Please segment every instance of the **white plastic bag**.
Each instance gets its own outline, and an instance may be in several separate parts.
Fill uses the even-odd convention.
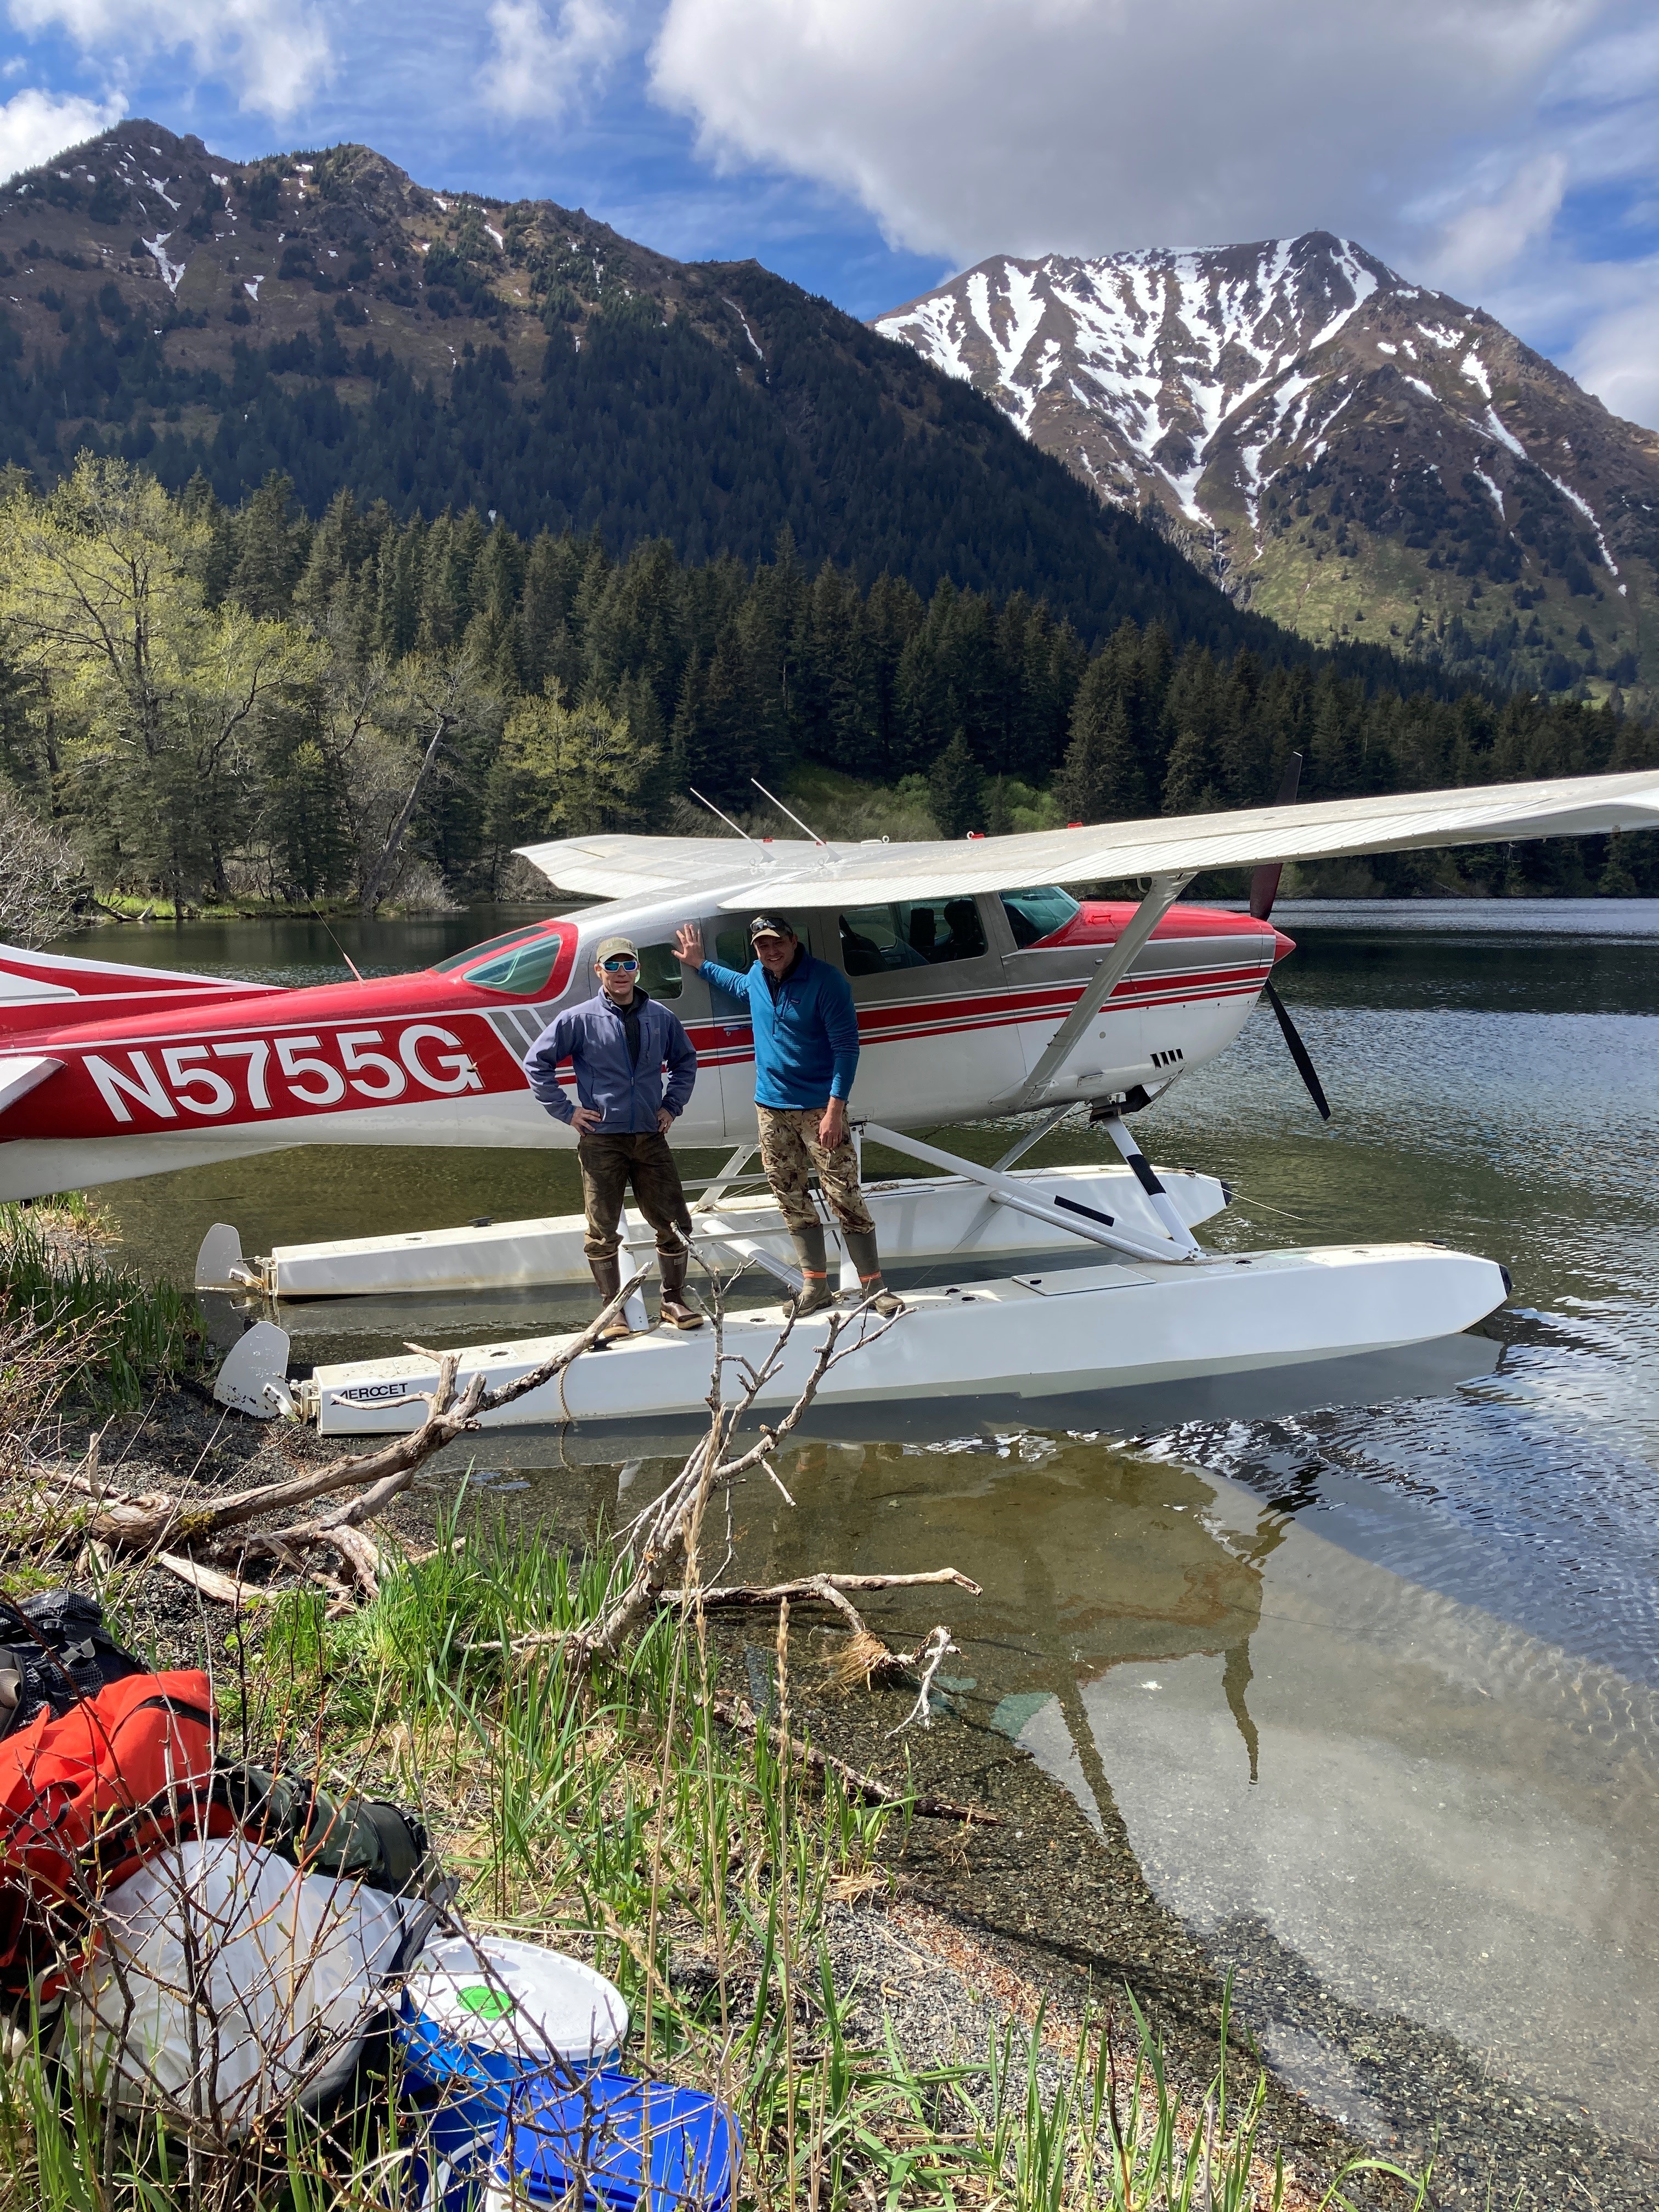
[[[378,2000],[378,1979],[393,1960],[403,1933],[401,1901],[362,1885],[301,1873],[265,1849],[234,1837],[182,1844],[160,1855],[107,1897],[95,1952],[68,1993],[67,2015],[87,2085],[127,2111],[152,2107],[228,2142],[245,2135],[258,2115],[281,2107],[363,2034]]]

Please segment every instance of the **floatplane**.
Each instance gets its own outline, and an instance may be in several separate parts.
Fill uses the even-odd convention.
[[[1030,1401],[1346,1358],[1453,1336],[1501,1304],[1508,1283],[1497,1262],[1431,1243],[1341,1245],[1215,1255],[1192,1233],[1228,1202],[1218,1180],[1149,1163],[1132,1118],[1229,1046],[1266,995],[1316,1108],[1328,1113],[1316,1072],[1271,978],[1294,945],[1270,921],[1285,863],[1659,826],[1659,771],[1348,800],[1261,809],[916,844],[787,838],[588,836],[520,848],[556,888],[602,902],[524,927],[412,975],[292,989],[0,949],[0,1196],[15,1199],[310,1143],[540,1147],[574,1143],[529,1094],[522,1059],[562,1002],[591,993],[592,945],[620,930],[640,944],[645,986],[673,1005],[699,1050],[700,1080],[672,1138],[679,1147],[732,1147],[693,1214],[699,1251],[722,1271],[753,1265],[798,1287],[779,1212],[742,1171],[754,1152],[753,1054],[745,1012],[672,957],[678,926],[696,920],[724,965],[748,964],[744,917],[758,907],[788,913],[812,951],[850,976],[863,1045],[854,1103],[864,1135],[929,1172],[869,1191],[884,1256],[899,1267],[956,1264],[969,1279],[907,1291],[905,1315],[854,1345],[824,1378],[820,1403],[986,1395]],[[198,1262],[198,1284],[295,1298],[585,1283],[579,1216],[283,1247],[250,1261],[228,1224],[210,1230]],[[417,1424],[436,1369],[423,1355],[325,1366],[290,1383],[286,1333],[265,1321],[231,1351],[217,1386],[226,1401],[258,1413],[298,1413],[331,1434],[393,1433]],[[487,1419],[528,1424],[695,1413],[709,1390],[705,1340],[647,1328],[639,1304],[632,1338],[580,1358],[552,1383]],[[1079,1106],[1121,1156],[1110,1165],[1023,1170],[1020,1158]],[[546,1362],[562,1340],[543,1337],[464,1347],[459,1374],[506,1382]],[[921,1128],[1017,1117],[1013,1142],[988,1168],[922,1139]],[[800,1389],[828,1322],[798,1324],[760,1404],[788,1403]],[[1194,875],[1218,868],[1254,870],[1248,913],[1181,904]],[[728,1317],[728,1348],[772,1342],[780,1307]],[[1138,901],[1079,900],[1065,886],[1139,880]],[[636,1269],[649,1267],[649,1238],[629,1219]]]

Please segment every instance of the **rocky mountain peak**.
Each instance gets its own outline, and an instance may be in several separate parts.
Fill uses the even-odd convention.
[[[874,324],[994,398],[1027,434],[1112,501],[1146,511],[1233,594],[1322,641],[1358,636],[1430,656],[1493,641],[1494,673],[1553,688],[1659,683],[1659,621],[1641,619],[1659,581],[1659,437],[1618,419],[1481,310],[1407,281],[1356,242],[1316,230],[1295,238],[1184,252],[1155,249],[1090,258],[994,257]]]

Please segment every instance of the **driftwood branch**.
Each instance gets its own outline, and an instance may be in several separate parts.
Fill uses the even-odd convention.
[[[569,1638],[587,1656],[614,1656],[623,1641],[658,1604],[673,1567],[684,1556],[688,1534],[711,1498],[772,1456],[779,1442],[799,1426],[826,1376],[839,1362],[884,1334],[897,1316],[872,1330],[870,1304],[831,1317],[811,1369],[794,1401],[776,1425],[762,1424],[756,1443],[729,1457],[726,1450],[735,1430],[778,1372],[794,1327],[793,1317],[787,1322],[762,1364],[732,1359],[724,1350],[723,1309],[717,1297],[713,1316],[714,1336],[708,1432],[657,1500],[643,1510],[623,1534],[634,1565],[628,1585],[594,1628]],[[728,1364],[738,1365],[746,1378],[744,1386],[729,1404],[721,1395],[722,1372]]]
[[[785,1598],[793,1603],[817,1599],[833,1603],[833,1593],[861,1592],[950,1583],[976,1595],[981,1594],[981,1586],[952,1567],[924,1571],[886,1574],[819,1574],[767,1586],[753,1585],[716,1586],[699,1592],[667,1588],[658,1593],[660,1603],[673,1606],[699,1602],[705,1610],[755,1606],[774,1606]]]
[[[763,1728],[773,1746],[820,1775],[833,1775],[863,1802],[873,1805],[911,1808],[918,1814],[980,1826],[1004,1826],[1002,1816],[988,1810],[963,1805],[928,1794],[899,1791],[769,1723],[763,1723],[745,1701],[711,1698],[709,1710],[726,1725],[747,1735],[757,1735]]]
[[[155,1564],[197,1591],[198,1595],[216,1603],[225,1604],[239,1609],[258,1600],[264,1593],[233,1577],[177,1553],[164,1552],[157,1554]]]
[[[925,1729],[931,1727],[932,1715],[930,1699],[934,1680],[945,1656],[958,1650],[946,1625],[938,1624],[915,1654],[905,1655],[906,1664],[921,1668],[916,1700],[912,1709],[888,1735],[895,1736],[915,1722]]]
[[[336,1533],[358,1529],[407,1486],[420,1467],[455,1438],[477,1427],[480,1417],[546,1385],[587,1351],[637,1285],[635,1273],[579,1337],[517,1379],[489,1389],[481,1372],[456,1397],[457,1354],[435,1354],[439,1379],[428,1398],[428,1413],[419,1426],[372,1451],[345,1455],[317,1468],[214,1500],[185,1501],[164,1492],[125,1492],[112,1487],[96,1474],[66,1468],[42,1468],[45,1477],[90,1499],[94,1509],[82,1523],[83,1535],[131,1553],[210,1544],[221,1559],[284,1543],[293,1547],[334,1539]],[[222,1540],[230,1530],[352,1487],[361,1493],[347,1504],[233,1547]]]

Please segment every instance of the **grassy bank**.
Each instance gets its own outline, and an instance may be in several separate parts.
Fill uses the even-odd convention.
[[[134,1410],[160,1380],[200,1365],[206,1343],[195,1300],[167,1283],[150,1283],[110,1256],[95,1217],[78,1194],[27,1206],[0,1205],[0,1418],[16,1419],[20,1411],[43,1414],[67,1396],[102,1410]],[[24,1385],[20,1361],[35,1376],[49,1364],[53,1381],[43,1403],[36,1381]],[[23,1405],[3,1405],[22,1391]]]
[[[783,1750],[720,1725],[710,1707],[714,1662],[699,1626],[659,1615],[614,1667],[572,1671],[557,1638],[596,1620],[613,1578],[609,1558],[557,1552],[534,1534],[448,1522],[433,1550],[391,1574],[374,1604],[331,1619],[325,1599],[299,1590],[279,1597],[244,1633],[219,1680],[227,1741],[314,1764],[330,1779],[419,1805],[473,1928],[527,1936],[586,1959],[618,1984],[633,2014],[629,2069],[714,2092],[738,2113],[747,2148],[740,2203],[760,2209],[1004,2205],[1070,2212],[1295,2206],[1346,2199],[1306,2196],[1275,2170],[1259,2144],[1262,2084],[1234,2047],[1201,2109],[1182,2106],[1133,2002],[1121,1991],[1065,2036],[1012,2019],[941,2063],[915,2063],[882,2014],[883,2001],[844,1972],[834,1929],[850,1905],[878,1911],[905,1837],[907,1811],[870,1808]],[[154,2136],[109,2136],[94,2112],[62,2112],[27,2064],[4,2077],[2,2204],[51,2212],[168,2212],[177,2203],[343,2207],[374,2202],[396,2147],[383,2099],[342,2135],[292,2122],[198,2173],[194,2191],[163,2181]],[[794,1677],[811,1664],[784,1615],[775,1638],[775,1710],[787,1721]],[[140,1587],[132,1584],[130,1627],[142,1632]]]
[[[612,1604],[629,1564],[599,1545],[561,1550],[544,1531],[482,1520],[464,1494],[432,1528],[423,1510],[396,1533],[377,1525],[378,1594],[362,1604],[283,1575],[240,1613],[204,1605],[140,1553],[100,1562],[76,1518],[88,1509],[40,1483],[21,1451],[47,1408],[143,1394],[199,1352],[190,1302],[123,1273],[99,1246],[95,1221],[74,1207],[0,1217],[0,1504],[9,1517],[8,1582],[93,1580],[122,1638],[160,1666],[204,1658],[214,1671],[222,1751],[419,1809],[471,1929],[522,1936],[586,1959],[617,1984],[633,2014],[627,2069],[714,2093],[737,2113],[746,2146],[738,2212],[998,2206],[1053,2212],[1264,2212],[1342,2202],[1393,2171],[1365,2161],[1320,2193],[1279,2171],[1261,2141],[1267,2084],[1246,2045],[1223,2026],[1215,2081],[1183,2098],[1131,1995],[1118,1987],[1055,2015],[1030,1978],[988,2005],[957,1975],[878,1938],[921,1819],[913,1803],[876,1805],[800,1753],[797,1715],[823,1686],[822,1663],[782,1606],[762,1628],[775,1735],[717,1715],[720,1665],[704,1621],[656,1609],[613,1656],[579,1663],[570,1651]],[[392,2079],[368,2079],[343,2113],[320,2123],[281,2109],[246,2142],[151,2123],[118,2125],[55,2064],[37,2033],[14,2039],[0,2066],[0,2212],[318,2212],[404,2205],[408,2136]],[[205,1440],[183,1439],[191,1481],[210,1480],[227,1419],[263,1450],[304,1457],[307,1439],[201,1409]],[[122,1464],[144,1468],[163,1425],[147,1396],[145,1418],[118,1424]],[[1423,2204],[1423,2186],[1401,2179],[1388,2202]]]

